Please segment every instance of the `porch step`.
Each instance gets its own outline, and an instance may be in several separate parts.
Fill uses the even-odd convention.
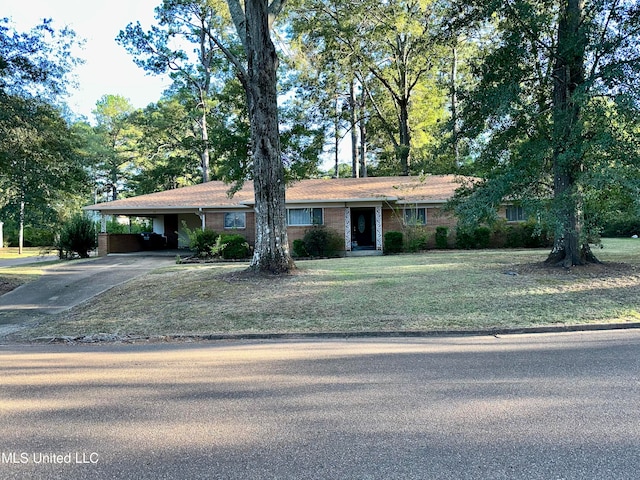
[[[362,249],[364,250],[359,250],[347,251],[346,254],[347,257],[353,257],[374,256],[379,256],[384,254],[381,250],[374,250],[372,249],[368,250]]]

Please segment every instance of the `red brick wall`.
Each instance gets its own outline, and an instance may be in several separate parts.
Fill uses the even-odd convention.
[[[103,256],[112,253],[124,253],[141,251],[143,248],[141,236],[138,234],[112,234],[100,233],[98,237],[98,255]]]
[[[245,224],[246,228],[242,229],[224,229],[224,212],[207,212],[205,215],[205,227],[219,233],[230,233],[242,235],[252,247],[255,243],[255,213],[252,211],[247,211],[245,217],[246,219]]]
[[[253,211],[246,211],[246,229],[224,230],[224,212],[206,212],[205,226],[219,233],[228,232],[236,233],[245,237],[252,247],[255,243],[255,215]],[[446,226],[452,229],[456,224],[456,219],[450,214],[443,214],[440,207],[427,207],[427,230],[430,236],[430,244],[433,239],[433,235],[437,226]],[[323,217],[325,226],[334,230],[344,239],[344,219],[345,211],[344,207],[328,207],[323,209]],[[402,209],[393,210],[386,207],[383,211],[383,235],[389,231],[403,231],[402,216]],[[290,249],[294,240],[303,238],[305,233],[310,227],[306,226],[288,226],[288,235]]]
[[[333,208],[323,208],[323,224],[328,228],[335,230],[341,238],[344,238],[344,225],[345,221],[344,219],[345,211],[344,207],[337,207]],[[312,227],[308,226],[288,226],[287,231],[290,247],[291,249],[294,240],[303,238],[307,230]]]

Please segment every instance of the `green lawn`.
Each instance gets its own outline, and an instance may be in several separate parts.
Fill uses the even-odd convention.
[[[338,332],[481,329],[545,325],[640,321],[640,240],[629,240],[605,240],[605,248],[595,252],[607,265],[565,270],[540,268],[539,264],[547,255],[547,250],[501,250],[430,252],[425,254],[299,261],[297,274],[280,278],[234,278],[230,273],[247,267],[242,264],[179,265],[160,270],[113,289],[90,302],[58,317],[47,317],[47,321],[25,332],[28,337],[49,336],[74,336],[101,332],[123,335],[147,335],[273,332]]]
[[[17,247],[8,247],[6,248],[0,248],[0,259],[10,259],[17,258],[36,257],[42,255],[50,254],[50,252],[56,253],[55,251],[48,248],[36,247],[27,247],[23,248],[22,254],[18,254],[19,250]]]

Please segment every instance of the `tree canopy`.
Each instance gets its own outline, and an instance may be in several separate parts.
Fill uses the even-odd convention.
[[[488,47],[476,70],[479,81],[468,93],[464,106],[464,133],[475,145],[472,172],[483,179],[462,190],[456,202],[457,213],[467,222],[489,221],[495,217],[496,207],[506,200],[521,201],[528,213],[548,225],[555,234],[555,245],[548,262],[568,266],[596,260],[588,245],[597,235],[601,199],[616,189],[637,192],[639,187],[640,143],[632,132],[637,132],[640,104],[636,85],[640,83],[640,53],[636,47],[640,42],[640,9],[635,1],[603,0],[584,2],[573,0],[510,0],[505,2],[468,2],[459,9],[464,12],[453,28],[481,29],[492,26],[495,47]]]

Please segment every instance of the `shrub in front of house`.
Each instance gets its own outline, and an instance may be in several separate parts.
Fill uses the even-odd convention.
[[[437,226],[435,234],[435,244],[437,249],[448,249],[448,235],[449,231],[447,227],[441,226]]]
[[[545,228],[542,228],[534,222],[527,222],[507,226],[503,228],[504,241],[504,245],[498,245],[499,247],[503,246],[507,248],[544,248],[552,245],[553,241],[552,237]]]
[[[425,228],[420,226],[413,226],[406,229],[406,251],[413,253],[425,250],[427,249],[428,241],[428,234]]]
[[[183,230],[188,239],[189,249],[194,252],[199,256],[204,257],[210,256],[212,250],[215,246],[219,236],[216,232],[210,229],[190,229],[183,221]]]
[[[484,226],[472,227],[468,227],[458,226],[456,230],[456,248],[463,249],[482,249],[489,248],[491,245],[492,230],[488,227]]]
[[[319,225],[311,228],[306,231],[303,240],[304,246],[309,256],[316,257],[332,257],[339,256],[340,252],[344,249],[343,243],[344,241],[338,232],[323,225]]]
[[[401,253],[403,250],[403,236],[402,232],[394,231],[390,231],[385,233],[384,238],[384,253],[387,254]]]
[[[473,228],[469,227],[458,226],[456,229],[456,239],[455,244],[456,248],[461,249],[471,249],[475,247],[475,238],[473,234]]]
[[[227,260],[234,259],[247,259],[250,255],[250,247],[246,240],[242,235],[234,234],[220,234],[218,241],[222,247],[219,253],[222,258]]]
[[[59,252],[60,259],[66,258],[70,258],[75,254],[82,258],[89,258],[89,252],[95,249],[98,245],[96,228],[92,221],[81,214],[77,214],[62,226],[59,238],[56,246]]]
[[[483,249],[489,248],[491,243],[491,239],[492,231],[489,227],[481,226],[474,229],[473,234],[475,246],[474,248]]]
[[[308,257],[309,255],[308,251],[306,249],[304,241],[301,239],[295,239],[293,242],[292,246],[293,250],[293,256],[298,258],[303,257]]]

